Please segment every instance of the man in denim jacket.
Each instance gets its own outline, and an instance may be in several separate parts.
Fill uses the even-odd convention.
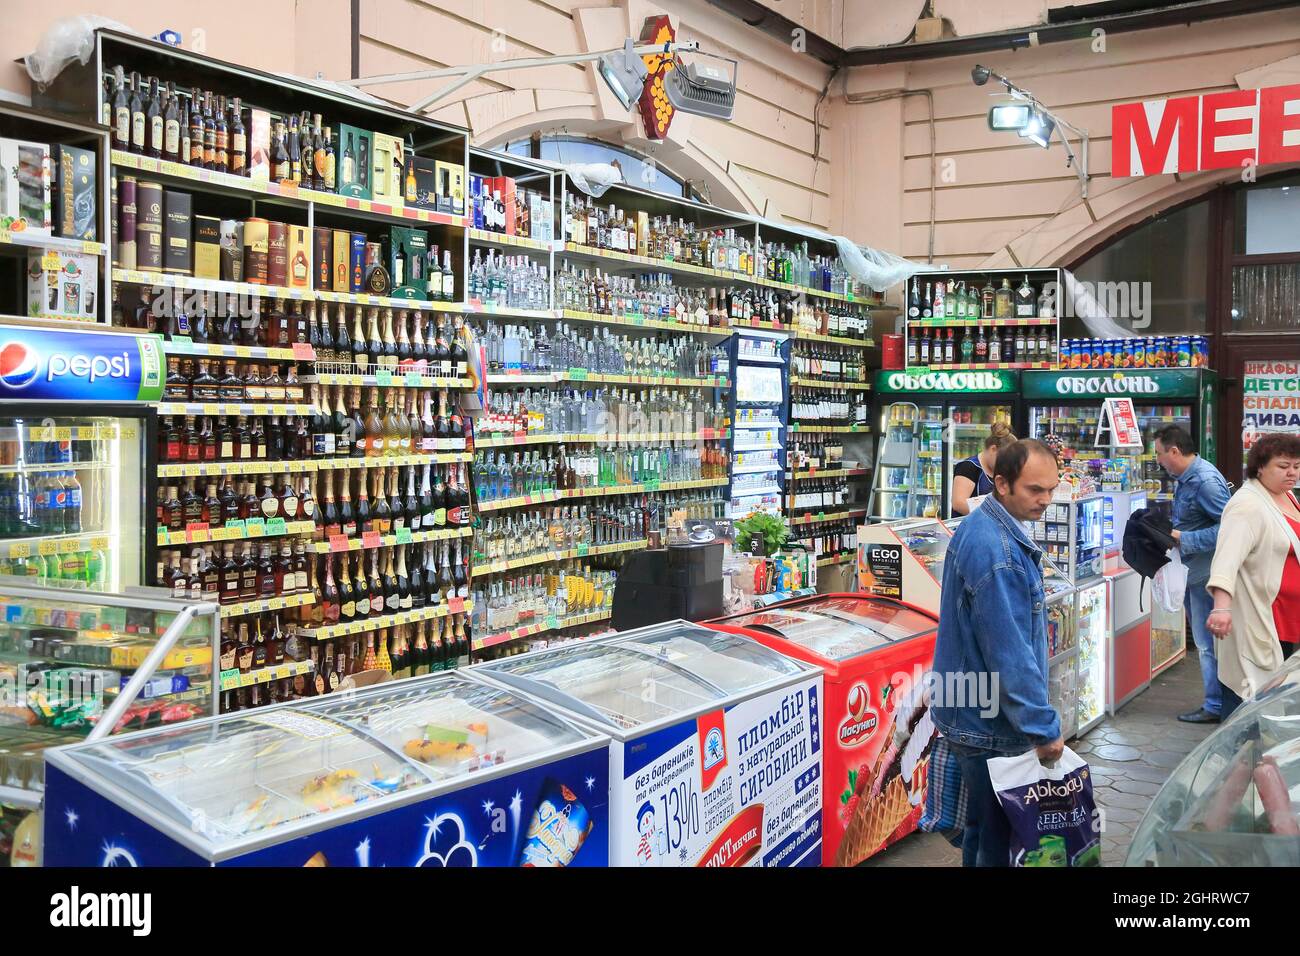
[[[1184,606],[1198,652],[1204,687],[1204,702],[1198,709],[1178,716],[1178,720],[1193,723],[1216,723],[1220,721],[1222,704],[1214,638],[1208,631],[1207,622],[1213,603],[1206,588],[1216,545],[1221,515],[1231,496],[1226,480],[1212,464],[1197,455],[1193,439],[1186,429],[1178,425],[1169,425],[1156,432],[1154,445],[1157,461],[1176,481],[1172,518],[1173,535],[1178,545],[1179,555],[1188,572]]]
[[[1049,448],[1036,440],[1022,440],[999,452],[994,477],[995,491],[959,527],[948,549],[944,568],[939,628],[934,660],[934,721],[958,759],[969,796],[963,851],[964,865],[1009,866],[1009,824],[990,783],[987,761],[992,757],[1019,755],[1034,746],[1041,760],[1054,762],[1064,750],[1059,717],[1048,700],[1046,610],[1040,562],[1042,553],[1029,537],[1023,522],[1040,520],[1059,481],[1057,459]]]

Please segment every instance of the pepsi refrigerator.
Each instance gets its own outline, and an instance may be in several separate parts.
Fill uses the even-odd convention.
[[[68,746],[47,753],[45,833],[46,866],[359,866],[363,867],[602,866],[609,864],[608,740],[511,691],[460,671],[369,687],[351,696],[308,699],[191,722],[181,727]]]
[[[822,674],[816,667],[788,658],[745,636],[728,634],[684,621],[674,621],[477,665],[471,670],[524,694],[609,737],[610,823],[610,865],[646,867],[697,866],[819,866],[822,860]]]
[[[786,656],[820,667],[825,675],[822,729],[825,778],[822,813],[823,858],[826,865],[855,866],[914,831],[924,809],[929,756],[935,729],[926,704],[926,674],[932,666],[938,617],[901,601],[860,594],[826,594],[716,620],[708,625],[729,633],[744,634]]]
[[[156,404],[163,395],[165,368],[159,339],[149,335],[55,328],[0,318],[0,577],[23,578],[26,583],[114,592],[140,583],[154,544],[145,531],[153,525],[154,496]]]
[[[880,444],[873,480],[870,520],[877,522],[921,518],[952,518],[951,507],[953,470],[960,461],[980,452],[992,425],[1000,421],[1015,430],[1019,421],[1021,371],[1011,369],[974,367],[963,370],[933,370],[922,368],[877,371],[875,383],[878,404]]]

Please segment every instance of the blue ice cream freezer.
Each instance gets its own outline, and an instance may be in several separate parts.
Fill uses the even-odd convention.
[[[46,866],[607,866],[609,859],[609,739],[509,690],[458,671],[372,687],[350,695],[310,699],[47,751],[45,833]]]

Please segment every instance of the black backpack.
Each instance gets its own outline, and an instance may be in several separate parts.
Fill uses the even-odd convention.
[[[1123,559],[1144,578],[1152,578],[1169,560],[1166,552],[1176,545],[1171,533],[1172,526],[1169,520],[1150,510],[1144,508],[1131,513],[1125,528],[1122,549]]]

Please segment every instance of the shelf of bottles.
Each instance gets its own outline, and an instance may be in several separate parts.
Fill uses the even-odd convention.
[[[916,274],[908,284],[905,333],[907,367],[927,367],[934,370],[1011,369],[1049,369],[1057,367],[1059,352],[1059,307],[1062,273],[1056,269],[1030,269]]]
[[[868,509],[864,508],[857,509],[843,509],[829,512],[821,511],[815,514],[807,514],[790,517],[789,523],[794,526],[832,522],[863,517],[868,513]]]

